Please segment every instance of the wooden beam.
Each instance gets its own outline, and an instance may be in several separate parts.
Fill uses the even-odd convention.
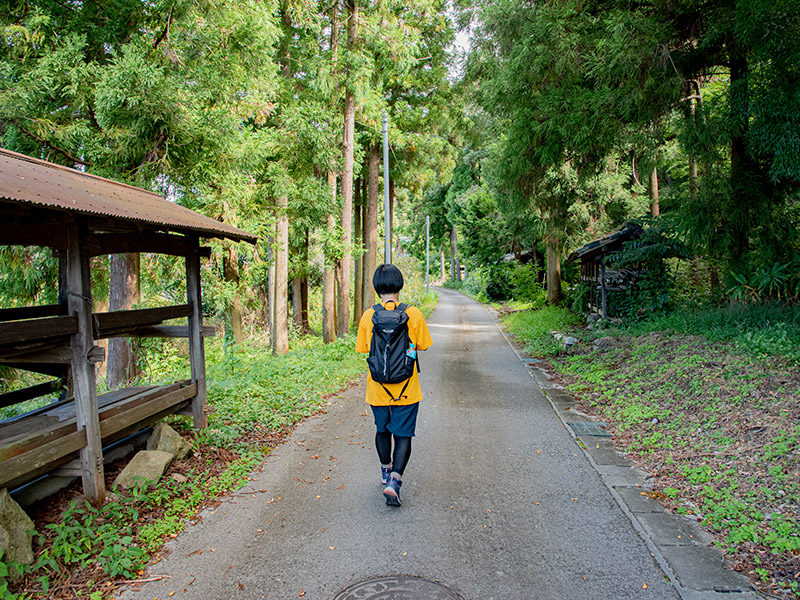
[[[49,317],[64,315],[61,305],[56,304],[51,305],[31,306],[27,307],[0,309],[0,322]]]
[[[152,326],[140,327],[128,332],[119,334],[118,337],[136,337],[159,338],[189,338],[189,326],[168,326],[160,325],[158,326]],[[201,330],[202,337],[214,337],[216,334],[216,329],[212,326],[208,326],[204,325]]]
[[[0,345],[9,345],[21,342],[32,342],[38,340],[69,336],[75,334],[78,330],[78,319],[74,316],[60,316],[20,321],[0,322]]]
[[[24,434],[8,440],[0,450],[0,487],[10,483],[16,485],[49,470],[48,465],[55,465],[82,447],[76,440],[85,442],[84,431],[76,431],[76,419],[72,418],[32,434]],[[104,408],[101,415],[101,427],[103,443],[107,444],[129,433],[133,433],[155,421],[188,405],[188,400],[196,394],[196,386],[181,387],[185,381],[167,386],[146,390]],[[124,391],[119,390],[106,395],[113,395]]]
[[[84,243],[87,234],[85,221],[67,226],[66,274],[67,294],[69,312],[78,318],[78,331],[71,336],[72,370],[78,432],[85,434],[85,445],[80,448],[80,454],[84,495],[97,504],[102,504],[105,498],[105,488],[101,436],[99,420],[95,370],[94,364],[89,361],[90,352],[94,345],[90,269],[90,259]]]
[[[0,394],[0,408],[11,406],[25,401],[47,395],[58,391],[61,387],[61,381],[52,381],[39,384],[22,389]]]
[[[139,233],[111,233],[97,234],[89,236],[89,252],[91,256],[110,254],[139,253],[154,253],[185,257],[192,251],[190,244],[184,236],[173,235],[153,232],[141,232]]]
[[[192,308],[192,313],[188,318],[191,375],[192,381],[197,387],[197,393],[192,402],[193,421],[195,429],[204,429],[207,425],[207,416],[205,408],[207,399],[204,346],[202,333],[202,312],[201,289],[200,256],[197,238],[195,236],[192,243],[196,251],[186,258],[187,296],[187,301]]]
[[[82,429],[57,438],[29,451],[7,459],[2,462],[2,470],[0,470],[0,486],[4,486],[10,482],[36,471],[63,458],[77,451],[83,452],[86,447],[86,430]]]
[[[102,436],[106,438],[132,425],[139,424],[151,416],[168,409],[195,396],[197,392],[197,386],[193,384],[189,386],[158,395],[152,400],[120,413],[102,420],[101,425]]]
[[[64,225],[42,224],[20,224],[20,226],[12,226],[5,224],[0,230],[0,245],[27,246],[37,246],[61,249],[66,248],[67,238]]]
[[[187,317],[192,314],[192,308],[190,304],[155,308],[95,313],[94,318],[96,329],[97,339],[121,336],[132,333],[136,328],[160,324],[167,319]]]

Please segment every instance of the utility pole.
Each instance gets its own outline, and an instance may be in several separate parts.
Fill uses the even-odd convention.
[[[429,273],[430,269],[429,252],[429,243],[430,237],[429,233],[430,229],[430,217],[426,215],[426,294],[429,295],[430,294]]]
[[[384,260],[385,264],[391,264],[392,260],[391,253],[391,241],[392,237],[389,192],[389,158],[388,135],[388,116],[385,109],[383,112],[383,159],[384,181],[384,203],[385,235],[385,253]]]

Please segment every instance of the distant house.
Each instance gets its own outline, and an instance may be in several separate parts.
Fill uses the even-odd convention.
[[[618,292],[627,289],[632,281],[638,273],[638,269],[630,268],[614,270],[607,268],[608,257],[621,250],[624,244],[640,237],[643,231],[641,227],[627,222],[621,229],[603,238],[590,242],[569,255],[568,260],[573,261],[579,260],[581,265],[580,282],[590,284],[589,310],[599,314],[604,318],[608,318],[607,301],[607,293],[612,292]]]

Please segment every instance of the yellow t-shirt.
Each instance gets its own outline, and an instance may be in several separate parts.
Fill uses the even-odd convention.
[[[403,395],[398,401],[392,402],[389,396],[380,383],[374,381],[368,371],[366,398],[368,404],[376,406],[401,405],[409,405],[422,401],[422,393],[417,369],[415,364],[413,374]],[[409,306],[407,310],[409,335],[410,341],[415,344],[416,350],[421,351],[425,350],[433,344],[430,333],[420,310],[413,306]],[[371,306],[362,316],[359,323],[356,345],[356,352],[369,353],[372,336],[372,318],[375,311]],[[402,391],[405,381],[394,384],[384,384],[387,389],[395,397]],[[382,304],[387,310],[396,308],[393,300]]]

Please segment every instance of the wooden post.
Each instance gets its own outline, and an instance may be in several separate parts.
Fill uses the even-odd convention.
[[[85,430],[86,444],[79,452],[84,495],[93,503],[102,504],[106,494],[104,478],[102,447],[97,398],[95,367],[90,360],[90,353],[94,345],[89,256],[85,240],[86,228],[83,222],[67,225],[66,278],[66,291],[69,314],[78,317],[78,332],[71,336],[71,363],[76,411],[77,431]]]
[[[606,271],[606,266],[605,261],[606,255],[604,251],[601,256],[601,278],[602,310],[602,319],[608,319],[607,306],[607,294]]]
[[[206,403],[207,398],[206,385],[204,345],[202,334],[202,309],[199,242],[197,236],[192,236],[191,241],[193,251],[186,257],[187,301],[192,307],[192,312],[188,319],[191,374],[192,382],[197,385],[197,394],[192,401],[192,413],[195,429],[202,429],[207,426]]]

